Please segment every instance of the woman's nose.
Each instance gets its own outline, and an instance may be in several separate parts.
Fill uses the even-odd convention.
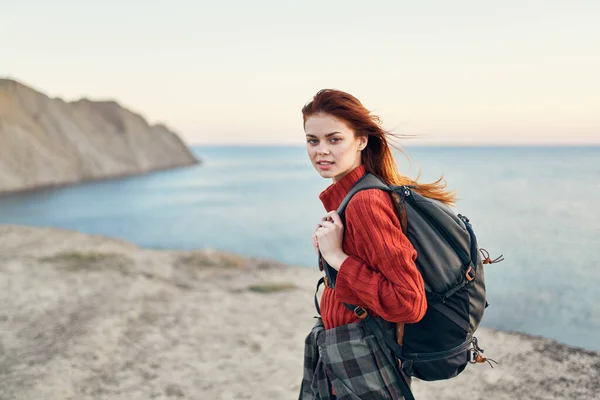
[[[319,148],[317,150],[317,154],[322,155],[326,155],[330,153],[327,147],[325,146],[319,146]]]

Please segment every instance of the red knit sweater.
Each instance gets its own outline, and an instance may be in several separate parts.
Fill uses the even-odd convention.
[[[419,321],[424,315],[427,307],[423,280],[415,265],[416,251],[403,233],[395,211],[395,206],[389,194],[379,189],[368,189],[358,193],[353,197],[345,211],[345,225],[343,243],[343,251],[350,256],[342,263],[337,276],[336,289],[325,288],[321,298],[321,314],[325,329],[327,329],[355,322],[359,319],[344,306],[343,302],[364,307],[374,316],[382,316],[386,321],[412,323]],[[365,168],[361,165],[322,192],[319,196],[327,212],[336,210],[353,185],[365,174]]]

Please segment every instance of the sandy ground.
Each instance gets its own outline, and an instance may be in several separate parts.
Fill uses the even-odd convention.
[[[209,251],[185,252],[141,249],[124,241],[54,229],[0,225],[0,399],[297,399],[302,370],[303,342],[314,321],[313,292],[320,273],[316,270],[284,266],[271,262]],[[544,339],[480,328],[477,336],[487,355],[501,363],[493,369],[485,365],[473,365],[457,378],[441,382],[415,382],[414,391],[416,399],[600,399],[600,354],[566,346]]]

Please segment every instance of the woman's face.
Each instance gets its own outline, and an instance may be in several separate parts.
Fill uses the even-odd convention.
[[[354,131],[349,128],[345,123],[330,114],[320,113],[313,115],[306,120],[304,128],[306,135],[308,155],[314,167],[320,174],[323,178],[332,178],[333,182],[337,182],[355,168],[361,165],[361,151],[366,147],[367,141],[367,136],[356,137]]]

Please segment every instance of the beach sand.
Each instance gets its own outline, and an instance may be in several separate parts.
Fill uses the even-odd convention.
[[[301,381],[304,339],[314,323],[313,295],[320,272],[315,269],[291,267],[268,261],[205,250],[193,252],[142,249],[124,241],[56,229],[0,225],[0,399],[296,399]],[[432,383],[415,381],[413,387],[416,399],[600,399],[600,354],[563,345],[546,339],[480,328],[477,337],[487,356],[500,363],[492,369],[487,364],[469,365],[463,374],[452,380]]]

